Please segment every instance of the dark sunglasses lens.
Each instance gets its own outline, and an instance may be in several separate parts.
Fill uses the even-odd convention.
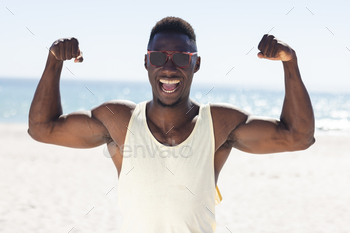
[[[188,54],[180,53],[176,53],[174,54],[173,55],[173,60],[176,66],[181,67],[185,67],[189,65],[190,59],[190,55]]]
[[[167,56],[165,53],[161,52],[151,52],[150,55],[150,61],[152,65],[157,66],[163,66],[165,64]]]

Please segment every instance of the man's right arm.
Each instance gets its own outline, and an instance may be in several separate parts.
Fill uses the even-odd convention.
[[[62,115],[62,110],[59,85],[62,68],[64,60],[69,60],[75,57],[75,62],[82,62],[83,58],[79,49],[78,42],[75,38],[56,40],[51,47],[44,72],[38,85],[30,108],[29,117],[29,127],[28,132],[33,139],[41,142],[71,147],[78,148],[89,148],[98,146],[110,140],[110,136],[108,131],[98,118],[101,113],[101,107],[91,111],[79,112],[66,115]]]

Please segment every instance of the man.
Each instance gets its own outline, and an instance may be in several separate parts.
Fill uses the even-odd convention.
[[[121,232],[182,232],[214,232],[216,224],[215,219],[215,188],[220,171],[233,147],[249,153],[270,153],[305,149],[314,143],[314,118],[310,99],[301,79],[294,50],[271,35],[264,35],[258,46],[260,58],[283,61],[285,80],[285,97],[280,120],[270,120],[254,118],[233,106],[216,104],[199,105],[189,98],[190,90],[194,74],[199,70],[201,60],[197,53],[195,33],[190,25],[184,20],[174,17],[167,17],[158,22],[152,30],[144,65],[147,71],[152,89],[153,97],[151,101],[135,104],[131,102],[118,100],[107,102],[89,111],[62,115],[59,87],[59,82],[63,61],[75,58],[75,62],[83,62],[77,39],[71,38],[58,40],[51,46],[45,69],[34,96],[29,115],[29,133],[36,141],[77,148],[91,148],[107,143],[111,155],[118,172],[118,199],[123,218]]]

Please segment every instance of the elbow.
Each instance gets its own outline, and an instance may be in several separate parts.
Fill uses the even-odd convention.
[[[304,124],[299,124],[298,127],[290,127],[286,134],[289,136],[286,136],[288,147],[289,145],[289,151],[296,151],[305,150],[307,149],[315,143],[314,132],[315,132],[315,128],[314,123],[306,122],[300,122]]]
[[[299,142],[297,146],[297,150],[305,150],[307,149],[315,143],[315,139],[312,135],[312,137],[304,139]]]
[[[315,143],[314,133],[312,132],[313,133],[298,135],[293,137],[293,138],[290,143],[291,151],[296,151],[305,150],[307,149]]]
[[[35,140],[35,141],[42,142],[43,142],[43,140],[40,134],[39,132],[38,134],[38,131],[33,129],[32,127],[29,127],[27,131],[27,132],[31,138]]]
[[[312,125],[308,127],[306,131],[303,131],[305,132],[301,134],[300,145],[301,150],[305,150],[307,149],[315,143],[315,141],[316,141],[314,136],[315,128],[314,124],[312,124]]]
[[[45,143],[47,140],[48,131],[47,127],[41,124],[33,124],[29,123],[29,126],[27,132],[31,138],[35,140],[36,141]]]
[[[37,134],[35,130],[33,130],[30,126],[27,131],[27,132],[31,138],[35,140],[40,142],[40,138],[38,132]]]

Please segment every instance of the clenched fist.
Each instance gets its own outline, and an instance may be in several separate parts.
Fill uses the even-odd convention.
[[[258,48],[261,52],[258,53],[258,57],[261,58],[269,59],[270,60],[274,60],[289,61],[296,57],[294,50],[288,45],[285,43],[279,40],[272,35],[265,34],[261,40],[258,46]]]
[[[50,51],[53,56],[58,60],[62,61],[69,60],[73,58],[75,58],[74,62],[82,62],[83,60],[82,53],[79,48],[79,43],[77,39],[73,37],[69,38],[65,38],[59,39],[54,42],[50,48]]]

